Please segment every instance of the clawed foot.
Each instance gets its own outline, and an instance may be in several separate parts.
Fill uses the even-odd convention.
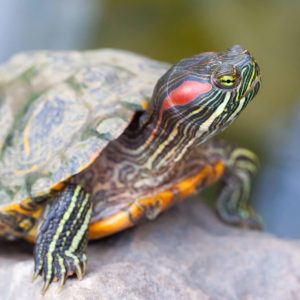
[[[239,223],[238,221],[237,225],[243,228],[251,229],[256,230],[263,230],[264,228],[264,226],[262,220],[259,215],[258,215],[251,209],[247,210],[243,210],[239,211]]]
[[[242,208],[230,211],[231,210],[218,209],[218,213],[222,221],[231,225],[243,228],[257,230],[263,230],[264,226],[261,218],[254,211],[251,207],[247,208]]]
[[[36,255],[35,262],[35,268],[33,278],[34,281],[40,274],[42,276],[44,283],[42,290],[42,294],[44,295],[52,281],[59,281],[60,288],[64,285],[67,278],[75,274],[80,281],[82,279],[86,268],[87,258],[85,254],[75,254],[69,251],[65,251],[64,253],[54,252],[52,254],[48,252],[45,256],[41,257],[38,255]]]

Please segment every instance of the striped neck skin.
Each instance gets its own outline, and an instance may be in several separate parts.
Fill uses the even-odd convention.
[[[167,167],[174,167],[174,163],[180,161],[184,155],[193,150],[198,145],[220,132],[229,126],[257,93],[260,85],[260,78],[259,69],[254,59],[250,56],[249,52],[235,46],[225,52],[219,53],[206,53],[181,61],[175,65],[160,79],[155,87],[150,108],[140,119],[136,119],[126,131],[119,140],[120,150],[126,154],[126,158],[150,170],[157,170]]]

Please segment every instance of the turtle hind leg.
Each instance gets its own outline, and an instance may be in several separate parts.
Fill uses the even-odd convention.
[[[217,203],[217,211],[220,217],[223,221],[232,225],[254,229],[262,229],[263,227],[260,217],[255,213],[250,204],[250,196],[254,175],[256,174],[258,167],[258,160],[255,154],[246,149],[240,148],[231,148],[229,152],[225,154],[226,157],[225,162],[226,167],[222,182],[222,188]]]
[[[76,274],[80,280],[84,273],[87,259],[86,255],[87,241],[87,232],[91,217],[91,204],[90,197],[79,185],[67,185],[64,189],[53,196],[47,205],[39,231],[35,247],[34,254],[35,265],[34,272],[34,278],[41,274],[44,282],[42,293],[45,293],[50,284],[54,280],[59,280],[61,285],[63,285],[67,277]]]

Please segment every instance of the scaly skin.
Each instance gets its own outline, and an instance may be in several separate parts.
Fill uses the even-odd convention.
[[[223,184],[217,204],[217,211],[223,221],[233,225],[257,229],[261,228],[261,222],[251,208],[249,203],[252,180],[257,170],[258,164],[256,156],[248,150],[233,146],[223,141],[213,140],[198,147],[185,155],[179,162],[175,163],[175,168],[166,168],[149,171],[129,160],[118,156],[117,143],[112,143],[90,170],[87,170],[87,177],[83,175],[73,178],[91,192],[94,205],[94,211],[89,233],[89,239],[97,239],[136,225],[141,219],[153,219],[160,213],[173,205],[219,181]],[[108,213],[103,209],[104,205],[109,208]],[[89,179],[93,177],[93,181],[85,181]],[[96,171],[100,171],[97,176]],[[124,176],[125,171],[128,176]]]

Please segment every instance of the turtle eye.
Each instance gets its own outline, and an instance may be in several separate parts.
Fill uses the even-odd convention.
[[[218,78],[217,79],[219,85],[224,88],[231,88],[235,86],[236,84],[236,75],[223,75]]]
[[[239,84],[240,78],[238,70],[232,65],[221,65],[213,74],[213,80],[217,87],[221,88],[222,89],[230,89],[234,88]]]

